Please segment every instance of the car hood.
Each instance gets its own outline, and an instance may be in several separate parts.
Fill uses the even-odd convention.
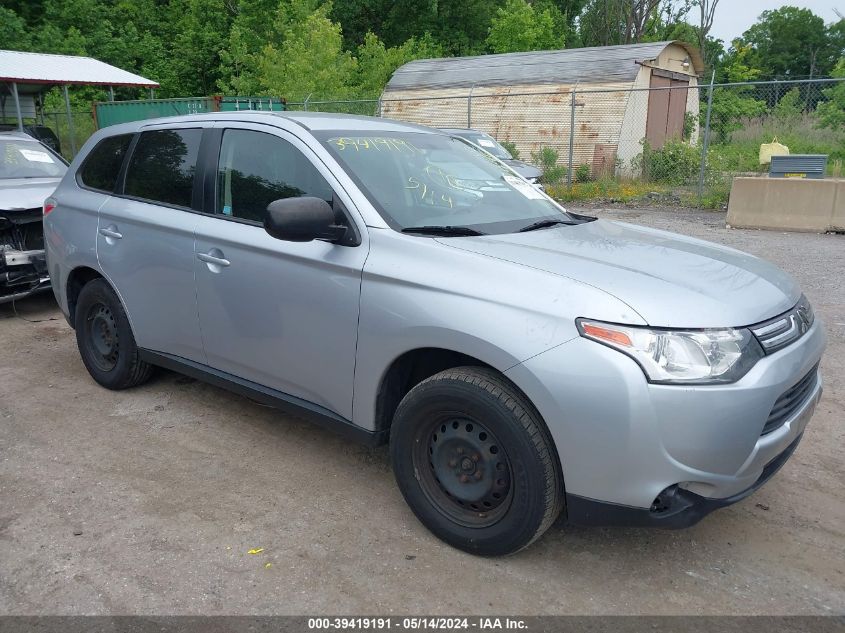
[[[534,166],[516,159],[503,161],[525,179],[539,178],[542,174],[541,170]]]
[[[14,179],[0,179],[0,210],[17,210],[41,208],[44,202],[55,190],[62,178],[16,178]]]
[[[761,259],[737,250],[663,231],[617,222],[599,220],[572,226],[560,226],[523,233],[479,237],[439,238],[440,244],[538,269],[590,285],[609,293],[627,304],[650,325],[659,327],[708,328],[751,325],[775,316],[793,307],[800,297],[800,290],[792,278],[775,266]],[[580,316],[591,317],[589,306],[583,306]]]

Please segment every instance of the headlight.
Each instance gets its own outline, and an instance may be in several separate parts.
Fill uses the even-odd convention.
[[[577,323],[581,335],[625,353],[639,364],[650,382],[690,384],[725,383],[735,382],[745,375],[764,354],[762,349],[750,332],[744,329],[664,330],[605,323],[580,318]]]

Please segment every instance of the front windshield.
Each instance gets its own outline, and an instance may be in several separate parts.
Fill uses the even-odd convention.
[[[54,178],[63,176],[68,168],[62,162],[40,143],[34,141],[1,139],[0,144],[0,179],[29,178]]]
[[[382,135],[367,135],[355,132],[328,132],[318,134],[318,138],[347,170],[389,224],[398,230],[431,226],[464,227],[486,234],[515,232],[544,218],[569,223],[571,219],[562,208],[533,186],[493,160],[456,138],[438,134],[393,132]]]

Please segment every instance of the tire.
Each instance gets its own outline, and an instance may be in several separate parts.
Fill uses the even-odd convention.
[[[495,371],[478,367],[461,367],[443,371],[416,385],[399,404],[391,428],[390,451],[395,477],[405,500],[422,523],[439,538],[457,548],[475,554],[493,556],[512,554],[528,546],[545,532],[560,514],[563,504],[563,482],[556,453],[548,431],[538,413],[516,387]]]
[[[86,284],[81,291],[76,305],[75,324],[77,343],[83,363],[94,380],[107,389],[119,390],[140,385],[150,378],[153,367],[141,359],[128,319],[118,296],[104,279],[95,279]]]

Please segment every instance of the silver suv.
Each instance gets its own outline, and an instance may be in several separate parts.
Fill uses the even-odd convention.
[[[535,541],[563,511],[570,522],[591,525],[688,527],[712,510],[740,500],[767,481],[795,451],[822,391],[819,364],[825,344],[824,330],[793,280],[771,264],[741,252],[670,233],[569,213],[536,188],[461,141],[436,130],[380,119],[319,114],[239,112],[139,122],[100,130],[88,141],[43,211],[49,268],[57,300],[76,334],[82,361],[97,383],[114,390],[146,382],[156,365],[176,370],[309,417],[371,445],[388,441],[397,482],[411,509],[433,533],[456,547],[486,555],[509,554]]]

